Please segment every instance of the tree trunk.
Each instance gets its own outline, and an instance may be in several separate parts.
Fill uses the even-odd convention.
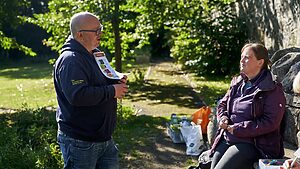
[[[114,7],[114,12],[112,20],[112,24],[114,33],[115,42],[114,47],[115,45],[115,51],[116,69],[118,72],[122,72],[122,68],[121,53],[121,42],[119,28],[119,22],[120,24],[119,17],[119,0],[115,0]]]

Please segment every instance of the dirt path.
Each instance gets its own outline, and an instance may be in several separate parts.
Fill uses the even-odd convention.
[[[144,79],[145,81],[142,88],[137,92],[132,90],[130,94],[124,101],[125,104],[135,107],[139,115],[143,114],[147,115],[158,116],[169,116],[173,113],[180,114],[192,114],[196,110],[203,104],[197,93],[193,89],[186,75],[170,60],[166,60],[158,62],[152,63],[148,69]]]
[[[155,117],[161,116],[168,117],[173,113],[180,114],[187,114],[189,115],[196,111],[202,104],[201,100],[197,94],[193,89],[189,81],[183,72],[179,70],[179,68],[170,60],[152,63],[145,76],[145,83],[141,89],[137,92],[132,90],[127,99],[122,100],[125,105],[129,105],[135,107],[137,115],[147,115]],[[132,164],[126,168],[163,169],[178,169],[187,168],[188,163],[195,163],[198,157],[188,156],[185,153],[186,148],[185,144],[174,144],[166,133],[166,127],[163,133],[158,133],[152,145],[145,147],[143,151],[146,152],[143,164]]]

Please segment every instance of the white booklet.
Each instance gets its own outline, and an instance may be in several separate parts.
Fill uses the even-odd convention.
[[[106,77],[110,79],[114,79],[118,80],[122,78],[123,78],[124,74],[118,72],[112,68],[107,59],[104,52],[97,52],[93,53],[93,54],[98,65],[101,71]]]
[[[300,148],[298,148],[294,154],[297,158],[300,158]]]

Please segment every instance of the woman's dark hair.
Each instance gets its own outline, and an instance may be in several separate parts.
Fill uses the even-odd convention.
[[[255,56],[258,60],[263,59],[264,59],[264,65],[261,67],[264,69],[270,69],[271,65],[271,62],[268,55],[268,51],[265,47],[265,46],[259,43],[248,43],[244,45],[241,51],[241,54],[246,48],[250,48],[253,51]]]

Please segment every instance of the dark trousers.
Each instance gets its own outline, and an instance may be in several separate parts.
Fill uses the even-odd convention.
[[[258,161],[259,155],[259,153],[257,149],[254,145],[246,143],[240,143],[232,145],[230,145],[224,140],[222,140],[218,145],[212,159],[211,169],[252,169],[253,167],[254,162]]]

